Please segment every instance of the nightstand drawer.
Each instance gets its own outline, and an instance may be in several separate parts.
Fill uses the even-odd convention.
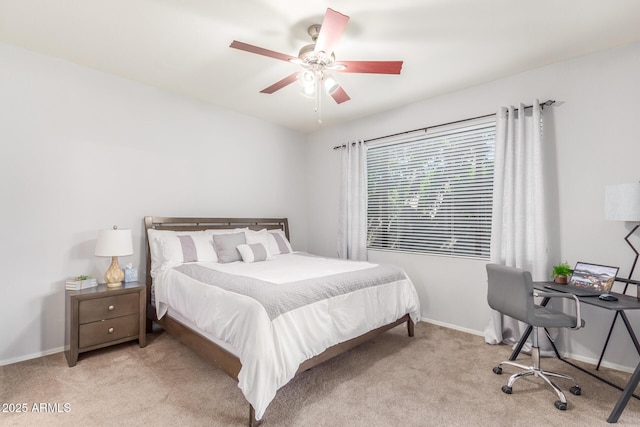
[[[137,336],[139,332],[139,318],[138,314],[132,314],[126,316],[79,325],[79,347],[80,349],[132,336]]]
[[[79,323],[82,324],[138,313],[139,309],[139,297],[137,293],[129,293],[131,294],[120,295],[109,297],[84,300],[79,302]]]

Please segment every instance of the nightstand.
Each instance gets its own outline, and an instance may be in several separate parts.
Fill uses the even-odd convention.
[[[93,350],[137,339],[141,348],[146,345],[146,286],[138,282],[128,282],[117,288],[108,288],[104,285],[77,291],[66,291],[65,342],[65,355],[70,367],[76,366],[79,353]]]

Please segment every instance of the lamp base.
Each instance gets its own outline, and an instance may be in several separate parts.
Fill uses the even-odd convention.
[[[113,256],[112,261],[109,267],[105,273],[104,278],[108,288],[113,288],[120,287],[124,278],[124,273],[118,264],[118,260],[117,256]]]
[[[122,282],[116,282],[114,283],[106,283],[106,286],[109,288],[118,288],[122,286]]]
[[[640,226],[640,224],[636,224],[632,229],[625,237],[624,239],[633,251],[635,256],[628,278],[631,280],[640,254],[629,239],[635,232]],[[636,286],[637,299],[640,301],[640,285]],[[629,283],[625,284],[624,292],[625,294]]]

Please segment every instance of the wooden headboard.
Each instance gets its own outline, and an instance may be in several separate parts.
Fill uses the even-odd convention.
[[[149,242],[147,230],[152,228],[160,230],[193,231],[209,229],[220,229],[247,228],[254,230],[269,229],[280,229],[284,231],[287,239],[290,239],[288,222],[288,218],[206,218],[184,217],[158,217],[144,216],[146,247],[146,271],[147,301],[151,302],[151,285],[152,281],[150,273],[151,262]]]

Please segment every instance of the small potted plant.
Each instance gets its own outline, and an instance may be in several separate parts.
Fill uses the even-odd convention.
[[[568,284],[568,278],[573,272],[572,268],[566,261],[557,265],[553,266],[552,277],[556,283],[563,284]]]
[[[78,275],[74,279],[66,281],[66,290],[79,290],[98,286],[97,279],[92,278],[91,276],[85,275]]]

